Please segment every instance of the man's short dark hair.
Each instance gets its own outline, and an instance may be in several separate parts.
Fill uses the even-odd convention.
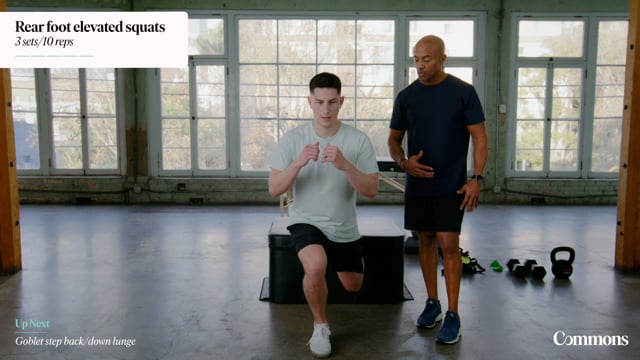
[[[338,94],[342,93],[341,92],[341,82],[339,78],[334,74],[326,72],[323,72],[316,75],[310,80],[309,87],[310,93],[313,93],[314,89],[319,88],[332,88],[337,90]]]

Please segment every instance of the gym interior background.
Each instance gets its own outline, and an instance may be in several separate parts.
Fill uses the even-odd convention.
[[[485,175],[484,203],[616,204],[629,1],[564,1],[560,2],[484,1],[373,1],[337,2],[287,1],[190,1],[183,6],[173,1],[60,1],[52,9],[49,1],[8,1],[9,10],[64,10],[119,11],[189,10],[191,39],[189,69],[13,70],[12,79],[20,198],[23,203],[68,203],[83,202],[131,204],[148,203],[275,203],[266,190],[266,159],[282,132],[312,117],[305,105],[307,77],[318,70],[332,70],[344,78],[347,101],[341,116],[369,134],[381,159],[388,158],[385,139],[394,95],[413,79],[411,45],[426,32],[441,32],[448,45],[448,70],[475,84],[483,103],[490,137],[490,156]],[[401,203],[402,195],[394,188],[384,186],[375,203]]]
[[[415,299],[397,304],[331,305],[330,316],[336,321],[334,358],[408,359],[543,358],[628,359],[640,350],[640,281],[636,274],[614,270],[619,232],[620,173],[630,8],[635,0],[584,0],[546,1],[488,0],[217,1],[38,1],[8,0],[7,11],[187,11],[189,15],[189,66],[181,69],[11,69],[12,115],[15,141],[20,221],[22,270],[0,277],[0,357],[10,359],[227,359],[296,359],[308,357],[309,316],[305,305],[268,303],[257,299],[269,266],[267,235],[272,218],[280,216],[279,200],[268,195],[266,159],[283,132],[312,119],[306,101],[308,79],[318,71],[333,71],[343,79],[346,101],[340,118],[370,134],[380,161],[387,161],[386,138],[394,95],[415,78],[410,46],[425,33],[441,34],[447,45],[447,70],[475,85],[483,103],[489,136],[489,157],[480,209],[466,218],[461,243],[488,271],[462,279],[463,340],[452,348],[435,345],[432,333],[419,331],[413,326],[426,296],[416,256],[405,255],[405,285]],[[384,181],[376,199],[359,198],[364,219],[390,218],[401,226],[403,194]],[[111,338],[112,347],[65,344],[60,346],[18,345],[19,325],[32,320],[46,326],[44,331],[50,338]],[[494,258],[505,264],[509,258],[535,259],[549,271],[544,281],[524,280],[488,269]],[[553,278],[548,253],[561,244],[576,248],[575,272],[567,283]],[[609,344],[575,344],[593,336]],[[404,174],[389,171],[386,175],[402,183]]]

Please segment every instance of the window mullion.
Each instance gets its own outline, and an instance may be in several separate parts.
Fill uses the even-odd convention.
[[[545,115],[544,124],[543,161],[543,173],[548,177],[550,173],[550,163],[551,141],[551,136],[552,120],[553,98],[553,85],[554,75],[553,77],[554,68],[553,63],[547,63],[547,75],[545,93]]]
[[[198,126],[197,99],[198,95],[197,90],[196,66],[194,62],[190,60],[189,65],[189,104],[190,108],[189,113],[190,118],[189,125],[191,149],[191,176],[195,175],[198,171],[198,141],[197,130]]]
[[[51,92],[47,90],[51,89],[50,74],[50,69],[36,69],[36,82],[37,104],[40,157],[40,170],[42,175],[51,175],[54,149],[53,148],[53,123],[51,101]]]
[[[89,143],[89,121],[87,111],[87,82],[86,69],[79,69],[79,78],[80,112],[81,130],[82,136],[81,140],[82,148],[82,158],[83,168],[82,170],[85,175],[90,172]]]

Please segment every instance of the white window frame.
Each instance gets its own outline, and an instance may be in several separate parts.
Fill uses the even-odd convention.
[[[302,12],[250,11],[218,11],[213,14],[206,11],[189,11],[190,18],[222,18],[225,22],[225,56],[194,56],[189,59],[195,61],[227,62],[227,89],[226,93],[227,115],[226,139],[228,163],[227,169],[206,171],[182,170],[162,170],[161,159],[162,154],[160,114],[160,82],[158,69],[149,69],[147,73],[149,101],[147,111],[150,116],[149,129],[150,138],[149,169],[151,176],[181,177],[188,176],[218,176],[234,178],[265,177],[269,171],[249,171],[240,169],[241,148],[240,144],[239,63],[238,29],[240,19],[281,19],[285,18],[300,19],[391,20],[395,22],[394,95],[408,85],[409,70],[413,65],[413,59],[407,55],[410,50],[408,26],[410,20],[473,20],[475,25],[474,56],[469,58],[449,58],[447,63],[450,67],[459,66],[471,67],[473,71],[473,82],[482,103],[484,104],[485,92],[486,18],[486,12],[445,12],[431,13],[399,12],[391,14],[387,12]]]
[[[85,69],[78,69],[81,83],[79,88],[81,101],[82,146],[83,160],[83,167],[79,169],[58,169],[54,167],[54,161],[55,153],[53,137],[53,121],[50,79],[50,70],[46,68],[34,69],[36,92],[38,127],[38,134],[40,165],[40,169],[18,169],[18,175],[23,176],[117,176],[124,175],[126,171],[126,150],[124,144],[125,133],[124,118],[124,85],[122,73],[122,69],[115,69],[115,78],[116,116],[117,132],[118,167],[114,169],[89,169],[88,164],[88,142],[86,104],[86,84]]]
[[[148,130],[150,135],[149,144],[149,170],[151,176],[176,177],[206,177],[211,176],[230,177],[234,172],[234,158],[232,140],[234,138],[232,130],[235,116],[233,112],[235,101],[230,95],[234,87],[231,83],[229,60],[229,42],[230,38],[229,23],[229,16],[200,11],[189,11],[189,19],[220,19],[224,21],[224,55],[189,55],[188,65],[189,71],[190,116],[192,126],[190,126],[191,148],[191,168],[177,170],[163,169],[162,162],[162,128],[160,71],[156,69],[147,70],[148,78],[148,92],[152,100],[147,103],[150,118],[158,120],[150,122]],[[197,128],[193,127],[197,98],[196,67],[201,66],[209,66],[225,66],[225,115],[225,129],[226,165],[224,169],[198,169],[198,155]]]
[[[508,137],[509,141],[506,168],[506,176],[510,178],[546,178],[569,179],[591,179],[602,178],[609,179],[618,177],[619,173],[591,172],[591,156],[593,133],[595,90],[596,59],[598,35],[598,25],[600,21],[612,21],[629,20],[627,15],[618,13],[604,14],[600,13],[568,14],[514,13],[511,25],[511,57],[510,67],[512,71],[509,77],[509,91],[510,96],[507,115],[509,120]],[[519,68],[534,67],[546,68],[551,72],[554,66],[559,68],[574,67],[583,69],[580,128],[578,143],[578,168],[574,171],[552,171],[548,169],[549,147],[549,128],[545,126],[544,162],[542,171],[516,171],[515,166],[516,157],[517,105],[517,76]],[[584,22],[584,36],[583,53],[581,57],[571,58],[518,58],[518,36],[519,22],[532,20],[569,21],[580,20]]]

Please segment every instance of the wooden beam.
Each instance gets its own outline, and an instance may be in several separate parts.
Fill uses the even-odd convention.
[[[615,267],[620,270],[631,271],[640,271],[640,140],[640,79],[640,50],[636,41],[640,38],[640,1],[631,0],[630,5],[630,13],[627,54],[626,73],[626,79],[622,133],[618,210],[616,238]]]
[[[11,82],[9,69],[0,69],[0,170],[0,206],[2,210],[0,214],[0,273],[12,273],[22,269],[19,213],[19,203],[14,130],[11,103]],[[6,0],[0,0],[0,11],[6,11],[7,7]]]

